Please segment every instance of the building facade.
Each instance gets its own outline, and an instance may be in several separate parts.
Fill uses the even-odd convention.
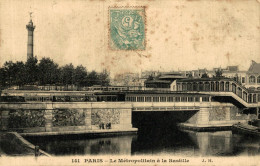
[[[256,90],[260,91],[260,63],[256,63],[255,61],[252,61],[251,65],[248,70],[246,74],[246,82],[245,87],[251,90]]]

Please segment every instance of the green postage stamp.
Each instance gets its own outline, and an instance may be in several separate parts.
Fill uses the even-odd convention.
[[[109,41],[109,45],[110,49],[115,50],[145,50],[146,43],[144,42],[146,41],[145,37],[145,8],[143,7],[116,7],[114,8],[109,8]]]

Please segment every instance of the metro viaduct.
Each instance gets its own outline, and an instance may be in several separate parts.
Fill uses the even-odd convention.
[[[235,103],[218,101],[211,94],[191,93],[179,93],[175,92],[169,93],[137,93],[131,92],[126,95],[126,101],[122,102],[119,101],[115,102],[43,102],[0,102],[1,118],[1,130],[6,131],[16,131],[27,134],[52,134],[102,132],[109,131],[113,132],[128,131],[136,131],[132,124],[133,112],[164,112],[169,111],[173,112],[182,111],[190,114],[192,111],[192,116],[181,123],[182,125],[196,128],[221,127],[229,127],[238,122],[245,123],[251,119],[257,119],[259,116],[259,112],[260,102],[256,103],[247,103],[245,108],[244,104],[237,105],[237,99]],[[102,130],[102,124],[105,125],[110,123],[112,128],[106,129],[106,127]]]

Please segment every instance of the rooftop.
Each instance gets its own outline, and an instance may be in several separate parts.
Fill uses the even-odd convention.
[[[148,80],[150,81],[146,81],[146,83],[172,83],[172,81],[168,80]]]
[[[158,78],[160,79],[176,79],[187,78],[185,76],[175,75],[163,75]]]
[[[256,63],[255,61],[252,61],[252,63],[248,70],[248,73],[260,73],[260,63]]]
[[[238,66],[227,66],[227,70],[230,71],[238,71]]]
[[[177,81],[180,82],[192,82],[207,81],[212,81],[227,80],[231,80],[228,78],[194,78],[196,79],[192,78],[190,79],[182,79]]]

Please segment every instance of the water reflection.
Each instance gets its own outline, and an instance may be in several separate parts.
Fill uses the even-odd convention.
[[[91,155],[112,155],[110,154],[119,155],[131,155],[131,148],[132,140],[136,138],[136,136],[134,135],[131,135],[127,136],[110,137],[106,138],[71,138],[67,139],[63,137],[56,138],[54,137],[49,138],[45,137],[45,138],[28,137],[27,139],[35,144],[40,146],[40,148],[48,153],[55,155],[82,155],[86,154]]]
[[[232,131],[202,132],[187,131],[174,128],[155,128],[151,129],[147,128],[140,128],[138,135],[119,136],[103,138],[64,138],[48,138],[46,137],[41,139],[32,137],[28,138],[32,143],[40,146],[40,148],[53,155],[81,155],[85,154],[90,155],[142,155],[144,154],[149,155],[169,155],[196,156],[253,156],[260,155],[260,147],[259,138],[256,138],[232,133]]]
[[[201,132],[173,129],[171,131],[158,129],[157,133],[148,133],[144,136],[141,134],[136,141],[133,142],[132,154],[136,155],[141,154],[150,154],[161,155],[168,154],[172,155],[193,156],[235,156],[239,155],[248,156],[253,156],[260,155],[260,145],[259,138],[255,137],[236,134],[232,133],[232,131]],[[148,142],[144,141],[150,138],[153,138]]]
[[[207,132],[201,132],[185,131],[193,141],[196,145],[198,148],[197,154],[204,156],[211,155],[228,155],[233,154],[233,148],[236,143],[239,140],[232,138],[232,132],[230,131]]]

